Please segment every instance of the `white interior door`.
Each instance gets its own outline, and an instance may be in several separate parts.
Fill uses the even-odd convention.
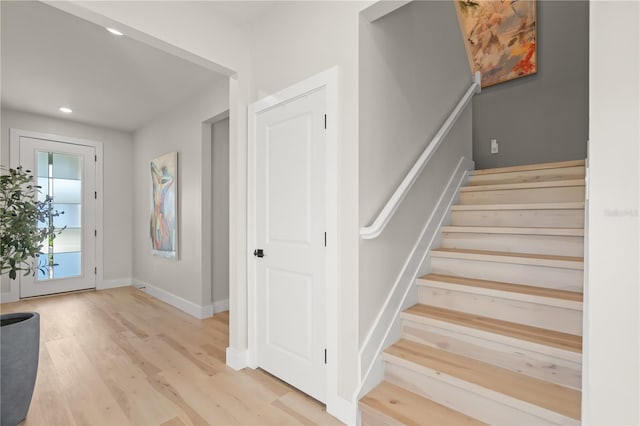
[[[64,213],[57,217],[49,218],[56,228],[67,227],[52,240],[45,242],[37,261],[38,269],[35,275],[21,276],[20,281],[20,297],[27,297],[94,288],[96,287],[96,237],[96,167],[94,147],[58,142],[21,136],[19,142],[19,152],[20,163],[24,168],[33,171],[40,189],[39,199],[43,200],[47,195],[53,198],[54,209]]]
[[[255,250],[256,338],[256,359],[258,366],[324,403],[326,390],[325,271],[325,95],[323,89],[278,105],[257,114],[255,125],[255,246],[250,250]]]

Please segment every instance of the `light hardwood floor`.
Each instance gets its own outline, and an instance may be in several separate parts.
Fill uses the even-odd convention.
[[[35,391],[29,414],[23,425],[168,425],[207,424],[226,425],[239,424],[252,425],[341,424],[326,413],[323,405],[261,370],[247,369],[237,372],[225,366],[225,349],[228,345],[228,313],[221,313],[209,319],[198,320],[130,286],[111,290],[84,292],[36,299],[1,305],[1,312],[36,311],[41,314],[41,339],[39,369]]]

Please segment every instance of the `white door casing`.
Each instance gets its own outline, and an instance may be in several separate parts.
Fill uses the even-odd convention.
[[[48,168],[45,161],[47,153],[51,153],[54,164],[51,170],[60,170],[70,167],[68,161],[79,161],[78,181],[74,184],[68,179],[74,179],[70,176],[49,175],[54,194],[54,207],[59,210],[68,210],[61,216],[53,220],[57,227],[67,224],[67,228],[53,240],[54,263],[61,264],[49,270],[55,272],[49,277],[39,271],[36,275],[20,276],[18,280],[12,281],[10,300],[16,300],[20,298],[100,287],[102,279],[102,201],[101,193],[102,183],[102,144],[98,142],[15,129],[10,129],[11,145],[11,167],[21,166],[32,171],[43,187],[40,191],[46,194],[48,190],[45,178],[39,177]],[[62,262],[63,257],[71,255],[70,251],[81,250],[80,265],[75,265],[71,261],[71,270],[68,270],[69,262]],[[81,193],[81,204],[74,207],[73,203],[80,200],[71,200],[74,196],[69,191],[69,185],[79,187]],[[48,256],[41,256],[40,263],[45,262]],[[56,161],[63,161],[59,169]],[[68,231],[70,235],[61,235]],[[47,252],[47,246],[42,251]],[[76,238],[69,238],[75,234]]]
[[[337,107],[337,69],[324,72],[249,106],[248,221],[248,314],[249,318],[248,366],[261,367],[327,404],[328,412],[337,398],[337,161],[337,136],[335,119]],[[264,258],[253,256],[256,249],[264,250]]]

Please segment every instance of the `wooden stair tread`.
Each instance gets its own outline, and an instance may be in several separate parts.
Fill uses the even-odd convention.
[[[476,204],[452,205],[452,211],[475,211],[498,210],[567,210],[584,209],[585,203],[581,201],[579,202],[547,203],[525,203],[503,204]]]
[[[522,340],[578,353],[582,352],[582,337],[575,335],[496,319],[442,308],[419,304],[417,304],[403,312],[404,316],[414,316],[441,321]]]
[[[537,266],[545,266],[566,268],[583,270],[583,257],[534,254],[493,251],[466,249],[438,248],[431,251],[431,256],[436,257],[499,262],[534,265]]]
[[[385,354],[408,361],[419,366],[428,368],[485,388],[560,414],[570,418],[580,420],[581,412],[581,392],[545,381],[517,373],[476,360],[407,340],[403,339],[385,350]],[[385,359],[389,361],[388,355]]]
[[[455,233],[471,233],[494,234],[530,235],[561,236],[584,236],[584,228],[561,228],[512,227],[499,227],[495,226],[491,227],[477,226],[442,226],[441,228],[442,232]]]
[[[530,189],[542,188],[561,187],[581,186],[585,186],[585,179],[574,179],[570,180],[540,181],[535,182],[490,184],[476,185],[461,187],[460,192],[473,192],[482,191],[505,190]]]
[[[481,288],[517,293],[577,302],[583,302],[583,294],[578,292],[539,287],[527,285],[522,285],[463,277],[452,276],[440,274],[429,274],[419,278],[422,280],[430,280]]]
[[[521,171],[540,170],[556,168],[560,168],[580,166],[585,166],[585,160],[572,160],[570,161],[556,162],[537,164],[514,166],[499,168],[476,170],[470,172],[471,175],[476,175],[493,174],[510,172]]]
[[[395,420],[399,423],[407,425],[452,425],[482,425],[486,424],[454,410],[453,410],[389,382],[384,381],[360,400],[361,406],[365,406]]]

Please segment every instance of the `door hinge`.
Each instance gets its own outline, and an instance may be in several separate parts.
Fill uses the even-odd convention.
[[[94,274],[97,275],[97,267],[94,267]]]
[[[324,349],[324,363],[327,364],[327,349]]]
[[[328,233],[324,232],[324,247],[327,247],[327,234]]]
[[[94,230],[94,236],[97,237],[97,230]]]
[[[94,161],[97,162],[97,155],[94,156]]]
[[[324,129],[327,129],[327,116],[328,115],[324,114]]]
[[[97,199],[97,192],[94,192],[94,199]]]

